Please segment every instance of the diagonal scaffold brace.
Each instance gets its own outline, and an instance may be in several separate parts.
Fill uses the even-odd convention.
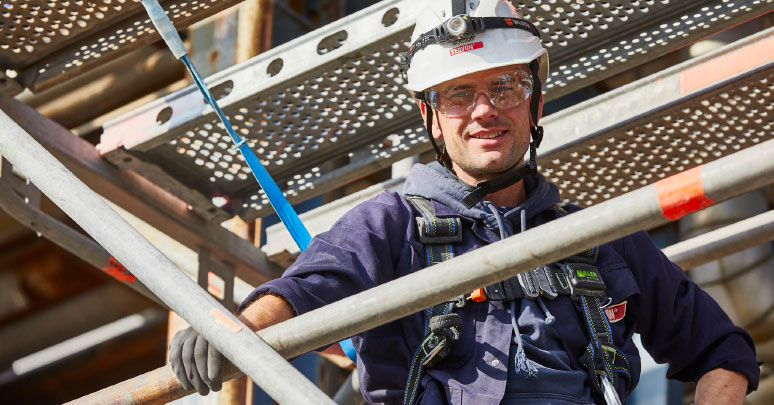
[[[774,144],[771,140],[668,178],[500,241],[392,281],[259,331],[258,335],[288,359],[392,321],[469,292],[476,288],[509,278],[538,266],[557,261],[571,254],[641,231],[673,221],[698,210],[774,182]],[[133,403],[156,404],[180,398],[188,394],[177,381],[170,367],[166,366],[81,398],[76,402],[94,404],[112,403],[116,404]],[[753,231],[752,239],[762,242],[770,239],[770,214],[750,220],[758,225],[741,225]],[[698,262],[685,248],[675,246],[671,255],[685,255],[684,260]],[[226,372],[229,379],[238,377],[240,372],[231,366]],[[626,207],[626,216],[610,215],[621,207]]]
[[[25,176],[42,192],[145,285],[154,294],[196,329],[235,365],[279,403],[334,403],[328,397],[232,314],[201,288],[114,211],[94,192],[78,179],[4,112],[0,116],[0,154]]]

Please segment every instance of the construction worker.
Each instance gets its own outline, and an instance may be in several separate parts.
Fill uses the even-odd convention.
[[[643,231],[570,257],[474,292],[470,295],[353,336],[361,391],[368,403],[563,404],[622,403],[638,382],[641,362],[631,336],[640,332],[643,345],[657,361],[669,363],[668,377],[687,382],[696,382],[696,403],[737,404],[758,384],[759,372],[752,340],[745,331],[733,325],[717,304],[659,251]],[[258,287],[240,307],[240,318],[254,330],[261,329],[410,273],[577,211],[579,207],[559,205],[559,190],[536,171],[536,150],[543,136],[539,122],[542,105],[541,87],[548,77],[548,56],[535,29],[505,0],[431,0],[418,18],[409,52],[403,58],[408,88],[419,104],[438,159],[429,165],[415,165],[406,181],[402,195],[388,190],[351,210],[328,231],[316,237],[282,277]],[[170,345],[170,362],[182,384],[203,394],[220,388],[219,370],[224,358],[191,328],[177,334]]]

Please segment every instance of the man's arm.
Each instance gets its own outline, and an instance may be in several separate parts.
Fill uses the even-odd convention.
[[[256,331],[279,323],[294,317],[295,313],[291,305],[284,299],[278,296],[272,295],[265,295],[253,302],[243,310],[238,318],[247,325],[251,330]]]
[[[289,303],[281,297],[272,295],[265,295],[246,307],[239,316],[239,319],[254,331],[262,329],[284,321],[295,316],[295,313]],[[344,354],[339,345],[334,344],[318,354],[342,368],[350,370],[354,369],[354,363]]]
[[[699,380],[696,387],[695,400],[696,405],[714,404],[731,405],[742,404],[747,391],[748,383],[747,377],[738,372],[718,368],[710,371],[703,375]]]

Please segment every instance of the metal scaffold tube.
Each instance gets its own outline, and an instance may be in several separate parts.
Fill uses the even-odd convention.
[[[717,260],[747,248],[765,243],[774,239],[774,211],[769,211],[755,216],[670,246],[662,251],[673,261],[685,269],[689,269],[711,261]]]
[[[157,296],[187,321],[231,361],[279,403],[333,403],[319,389],[282,358],[187,276],[106,204],[102,199],[79,180],[4,112],[0,116],[0,153],[101,245],[125,266]]]
[[[400,318],[481,287],[511,277],[540,265],[557,261],[569,255],[679,218],[707,206],[774,182],[774,160],[766,157],[774,155],[774,139],[746,149],[703,166],[698,167],[535,228],[341,300],[258,332],[260,336],[286,358],[293,357]],[[79,399],[78,403],[163,403],[186,395],[168,365]],[[626,207],[627,216],[611,215],[618,207]],[[230,379],[238,376],[239,372],[232,368],[228,371]]]

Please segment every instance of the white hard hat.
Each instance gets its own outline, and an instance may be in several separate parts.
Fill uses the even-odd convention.
[[[455,0],[422,0],[428,3],[427,7],[420,11],[412,37],[412,54],[408,59],[407,80],[407,89],[413,92],[420,92],[443,82],[472,73],[508,65],[527,64],[537,59],[539,65],[538,76],[541,83],[545,83],[548,77],[548,55],[537,34],[537,30],[530,24],[524,21],[511,3],[505,0],[472,0],[458,1],[457,8],[464,4],[466,17],[498,17],[520,19],[516,22],[523,29],[499,28],[488,28],[473,35],[462,36],[460,40],[422,44],[415,50],[418,44],[417,40],[424,34],[442,25],[447,32],[454,30],[453,14],[452,10]],[[471,19],[463,20],[457,19],[457,26],[463,29],[466,21],[470,30]],[[523,27],[528,25],[534,33]]]

